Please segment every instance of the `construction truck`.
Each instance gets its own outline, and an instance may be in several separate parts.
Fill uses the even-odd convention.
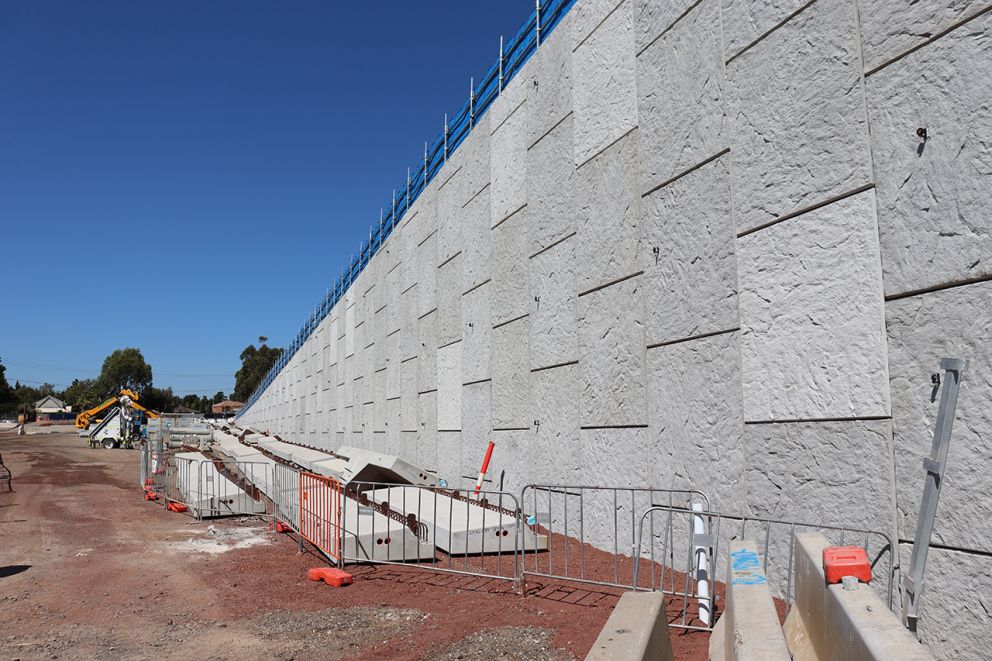
[[[142,423],[145,417],[152,419],[158,418],[159,414],[144,407],[137,402],[138,394],[128,389],[123,389],[120,393],[97,406],[80,413],[76,419],[76,428],[89,431],[80,433],[87,436],[89,446],[110,449],[118,447],[130,448],[140,440],[143,427]],[[95,426],[89,429],[92,422]]]

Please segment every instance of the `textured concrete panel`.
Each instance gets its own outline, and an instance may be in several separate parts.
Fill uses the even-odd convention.
[[[401,427],[403,431],[415,432],[418,428],[417,375],[417,358],[412,358],[401,363],[401,377],[402,381],[401,402]]]
[[[648,402],[653,463],[657,468],[652,483],[672,488],[696,488],[706,492],[716,510],[738,512],[740,494],[744,493],[743,470],[748,461],[742,449],[743,414],[738,333],[727,333],[647,350],[649,382]],[[622,459],[628,464],[638,461],[637,456]]]
[[[447,481],[449,485],[456,484],[459,475],[461,459],[461,431],[447,431],[439,430],[437,437],[437,465],[438,477]]]
[[[574,364],[538,371],[531,374],[534,426],[532,435],[528,436],[525,448],[525,461],[531,467],[528,479],[536,483],[555,484],[581,484],[590,476],[582,472],[581,442],[579,432],[579,367]]]
[[[482,118],[477,120],[471,132],[459,147],[458,152],[463,154],[463,174],[459,183],[464,192],[461,201],[463,206],[473,197],[490,184],[490,151],[491,115],[487,113]]]
[[[497,225],[527,203],[527,165],[526,152],[528,144],[527,123],[528,106],[524,102],[514,110],[502,123],[495,127],[490,139],[491,205],[491,227]]]
[[[706,0],[697,6],[637,58],[637,81],[640,159],[642,171],[641,190],[646,191],[716,154],[728,146],[729,136],[725,134],[728,124],[724,101],[725,76],[720,27],[719,0]]]
[[[850,197],[744,237],[738,241],[745,420],[756,421],[881,416],[889,414],[889,404],[880,270],[873,191]]]
[[[438,272],[438,344],[442,346],[461,339],[462,325],[461,301],[462,297],[462,255],[457,255],[439,267]]]
[[[882,0],[859,0],[859,10],[866,72],[872,70],[922,44],[931,36],[939,33],[987,8],[988,3],[981,0],[945,0],[930,2],[894,2]]]
[[[891,463],[891,421],[842,421],[744,425],[743,449],[747,459],[743,480],[747,486],[748,511],[757,516],[779,519],[820,522],[827,524],[870,529],[888,533],[892,512],[890,475],[884,467]],[[857,457],[857,463],[852,465],[851,457]]]
[[[400,367],[402,359],[400,347],[401,330],[388,336],[385,341],[386,359],[386,399],[399,398],[402,390],[401,370]]]
[[[992,557],[930,547],[925,577],[925,589],[920,602],[919,636],[921,640],[939,661],[979,660],[988,658],[990,624],[992,626]],[[905,544],[901,546],[902,569],[908,571],[913,544]],[[943,507],[938,512],[938,518],[946,511]]]
[[[819,0],[727,65],[727,97],[734,124],[732,151],[737,228],[741,232],[766,224],[776,218],[871,183],[871,163],[867,140],[867,123],[862,90],[854,4],[846,0]],[[796,80],[803,80],[802,93],[797,93]]]
[[[429,236],[437,231],[439,224],[437,208],[437,188],[439,182],[435,179],[421,194],[413,204],[410,211],[410,217],[402,231],[411,233],[411,238],[414,246],[418,246]]]
[[[477,475],[485,452],[489,442],[492,438],[491,409],[491,382],[487,381],[463,386],[462,399],[462,458],[459,477]]]
[[[578,360],[578,340],[576,325],[578,301],[575,273],[574,247],[576,240],[572,237],[533,257],[530,266],[530,292],[533,296],[530,312],[530,365],[532,369]]]
[[[960,357],[970,361],[961,385],[933,540],[941,544],[968,549],[988,550],[992,527],[988,514],[992,509],[992,493],[988,488],[988,476],[992,470],[992,345],[992,283],[987,282],[891,301],[886,304],[886,313],[898,497],[900,535],[907,539],[914,536],[924,483],[923,458],[930,455],[939,395],[932,401],[933,390],[929,375],[940,372],[939,362],[942,357]]]
[[[732,58],[802,7],[809,0],[722,0],[722,8],[724,37],[727,59]]]
[[[574,189],[576,196],[578,240],[576,256],[582,266],[577,275],[580,294],[638,271],[641,267],[639,225],[640,190],[638,186],[637,135],[635,131],[577,170]]]
[[[438,234],[438,262],[443,263],[462,250],[462,230],[461,207],[467,199],[462,199],[464,194],[460,187],[462,178],[465,176],[459,164],[464,161],[464,154],[459,150],[453,159],[449,160],[444,170],[452,168],[450,175],[440,186],[437,194],[439,227]]]
[[[489,186],[487,186],[466,203],[461,213],[464,242],[463,259],[463,279],[462,292],[468,291],[491,278],[490,263],[491,254],[490,229]]]
[[[532,255],[575,231],[576,224],[575,195],[573,188],[575,173],[573,153],[573,120],[570,115],[528,150],[528,214],[533,220],[529,229],[529,254]]]
[[[595,476],[594,483],[611,487],[639,487],[652,486],[652,468],[651,462],[640,460],[633,464],[618,462],[617,457],[647,457],[654,456],[647,428],[620,428],[618,429],[581,429],[580,434],[580,448],[583,473],[587,476]],[[601,513],[590,518],[601,523],[608,522],[612,529],[612,514]]]
[[[642,255],[645,284],[646,341],[650,345],[739,327],[737,304],[737,270],[730,179],[725,156],[679,179],[642,200],[641,205],[644,240]]]
[[[438,429],[442,431],[461,431],[462,417],[462,357],[463,345],[461,341],[438,349],[438,404],[437,419]]]
[[[543,39],[538,53],[534,56],[529,67],[534,70],[533,79],[535,83],[528,92],[528,104],[530,108],[528,115],[528,145],[532,145],[546,134],[567,115],[572,112],[572,52],[573,48],[572,25],[574,14],[570,12],[561,20],[547,40]],[[534,173],[530,167],[527,172]]]
[[[403,320],[403,324],[399,332],[400,340],[400,351],[401,359],[405,360],[419,354],[417,338],[417,297],[416,286],[400,296],[399,301],[399,315]]]
[[[676,20],[695,4],[695,0],[671,0],[667,2],[659,2],[655,0],[633,0],[633,22],[636,44],[635,52],[639,54],[648,47],[676,22]]]
[[[489,303],[489,289],[492,284],[485,284],[463,295],[463,325],[462,334],[464,346],[462,383],[472,383],[490,378],[490,339],[492,326]]]
[[[345,312],[344,347],[346,357],[354,356],[355,351],[355,315],[356,311],[354,303],[347,305]]]
[[[418,341],[419,347],[418,362],[418,376],[417,381],[418,393],[437,389],[437,332],[438,314],[434,312],[418,320]]]
[[[868,78],[867,91],[875,163],[885,291],[888,296],[992,274],[992,223],[988,211],[992,204],[992,116],[989,110],[992,86],[989,66],[974,66],[979,62],[992,62],[992,13],[988,13]],[[915,133],[918,127],[927,128],[928,138],[924,143]]]
[[[635,87],[635,63],[630,0],[621,5],[582,42],[579,14],[576,15],[576,36],[581,42],[573,54],[574,70],[584,72],[573,80],[573,89],[575,145],[575,162],[578,167],[635,127],[637,123],[637,101]],[[577,8],[589,6],[581,4]]]
[[[580,298],[578,323],[580,350],[580,418],[582,426],[647,425],[645,351],[643,316],[643,290],[639,278],[631,278]]]
[[[433,233],[422,243],[417,247],[417,285],[415,289],[417,296],[417,316],[422,317],[437,307],[437,234]]]
[[[529,321],[526,317],[492,329],[492,360],[491,364],[492,382],[492,423],[494,429],[510,429],[529,428],[531,424],[530,407],[529,329]]]
[[[373,390],[372,391],[372,403],[371,420],[367,420],[366,427],[375,432],[385,432],[386,428],[385,424],[386,422],[385,405],[386,399],[386,370],[384,369],[374,373],[372,377]]]
[[[619,7],[624,3],[620,0],[585,0],[577,2],[570,13],[573,24],[573,49],[588,38],[594,30],[610,16],[614,11],[629,11],[629,9]]]
[[[406,454],[411,462],[423,467],[428,470],[437,470],[437,391],[418,394],[419,414],[418,432],[415,445],[406,447]]]
[[[491,231],[492,253],[492,278],[490,286],[492,324],[498,324],[516,318],[526,313],[528,309],[527,297],[529,260],[527,250],[528,246],[527,237],[530,214],[526,208],[510,217]]]

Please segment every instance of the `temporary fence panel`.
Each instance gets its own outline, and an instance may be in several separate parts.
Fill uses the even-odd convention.
[[[731,540],[749,539],[757,544],[763,559],[763,570],[773,595],[788,604],[793,597],[795,535],[806,532],[819,532],[838,545],[859,545],[865,548],[872,562],[874,580],[872,585],[891,609],[895,567],[890,536],[884,533],[867,529],[719,513],[697,509],[655,505],[638,516],[635,573],[632,589],[661,591],[673,598],[668,603],[678,603],[680,617],[668,625],[686,629],[711,630],[719,604],[715,604],[714,582],[724,583],[727,574]]]
[[[266,514],[267,508],[262,492],[254,485],[268,483],[270,465],[262,462],[225,462],[211,460],[198,453],[179,453],[172,457],[175,468],[173,484],[167,499],[186,504],[198,519],[235,515]]]
[[[340,561],[342,554],[342,519],[343,491],[341,482],[333,478],[302,471],[299,474],[299,533],[323,553],[334,560]]]
[[[348,501],[356,504],[345,512],[346,538],[372,538],[372,543],[363,543],[354,549],[346,544],[346,560],[355,562],[402,563],[413,560],[431,561],[420,566],[443,572],[514,581],[519,579],[521,521],[517,497],[505,492],[480,492],[478,497],[443,488],[368,482],[351,482],[348,489],[355,489]],[[360,520],[353,524],[356,514]]]
[[[531,547],[525,538],[522,547],[524,555],[523,574],[540,577],[613,587],[629,588],[634,584],[635,565],[634,561],[639,521],[644,512],[658,504],[691,506],[696,502],[705,510],[709,510],[709,499],[702,491],[691,489],[665,489],[646,487],[614,487],[567,485],[528,485],[523,488],[519,502],[532,513],[523,521],[528,529],[546,536],[547,553],[536,553],[542,549]]]
[[[295,530],[300,530],[300,487],[301,479],[299,470],[286,465],[277,463],[273,465],[273,484],[268,495],[273,504],[275,516],[291,526]]]

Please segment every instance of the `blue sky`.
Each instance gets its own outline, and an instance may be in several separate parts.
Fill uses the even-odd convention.
[[[445,0],[429,2],[93,1],[8,0],[0,4],[0,269],[5,295],[0,303],[0,354],[10,380],[62,384],[97,374],[104,357],[116,348],[138,346],[153,367],[156,385],[205,394],[231,389],[240,351],[264,333],[273,345],[284,346],[348,259],[406,174],[442,128],[444,112],[455,113],[465,101],[470,76],[481,77],[497,57],[500,34],[511,37],[533,9],[533,0]]]

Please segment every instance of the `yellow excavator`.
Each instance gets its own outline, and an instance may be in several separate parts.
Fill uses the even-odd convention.
[[[120,393],[110,398],[96,406],[80,413],[76,416],[75,423],[76,428],[83,430],[88,428],[93,418],[114,406],[121,404],[129,406],[134,409],[145,413],[148,418],[158,418],[159,416],[156,412],[149,410],[138,403],[138,394],[128,389],[122,389]]]

